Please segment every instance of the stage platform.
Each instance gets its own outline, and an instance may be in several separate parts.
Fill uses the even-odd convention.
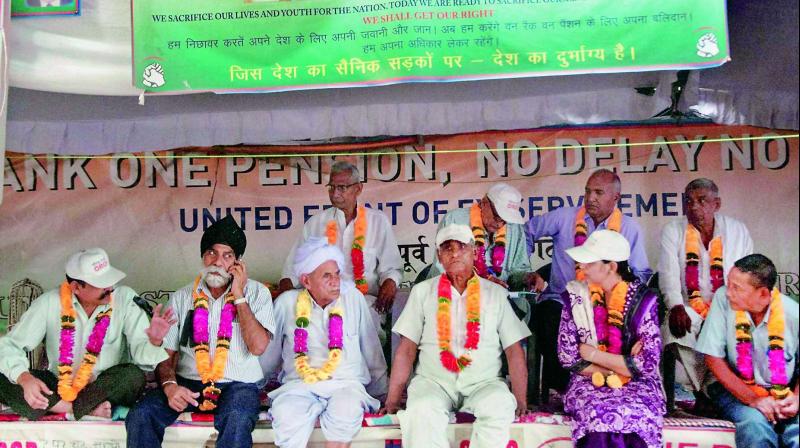
[[[99,421],[54,421],[36,422],[19,421],[15,422],[0,422],[0,448],[125,448],[125,427],[123,422]],[[735,429],[731,422],[706,419],[679,419],[667,418],[665,422],[664,448],[733,448]],[[538,414],[524,423],[515,423],[512,427],[512,439],[505,448],[566,448],[571,446],[569,421],[560,415]],[[163,447],[188,448],[213,447],[216,433],[211,422],[180,422],[168,428],[165,435]],[[401,430],[397,425],[365,426],[351,446],[355,448],[400,448]],[[447,428],[452,448],[468,448],[472,424],[467,423],[453,423]],[[260,421],[254,432],[254,446],[260,448],[276,447],[269,421]],[[324,442],[321,431],[317,429],[313,434],[309,447],[322,447]]]

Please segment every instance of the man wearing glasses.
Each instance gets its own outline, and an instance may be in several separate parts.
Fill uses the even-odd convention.
[[[330,201],[333,206],[315,215],[305,223],[302,233],[287,256],[279,286],[279,292],[301,287],[299,280],[293,272],[293,265],[296,250],[312,237],[326,237],[329,244],[338,246],[345,255],[345,268],[341,274],[344,280],[353,281],[366,298],[376,327],[383,340],[382,315],[391,310],[398,286],[402,278],[402,260],[389,220],[382,212],[359,205],[358,198],[363,189],[358,169],[349,162],[339,161],[333,164],[327,188]]]

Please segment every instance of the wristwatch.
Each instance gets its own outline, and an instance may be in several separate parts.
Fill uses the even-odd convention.
[[[233,303],[235,304],[233,305],[237,305],[248,302],[246,301],[248,300],[244,297],[239,297],[241,298],[236,298]]]

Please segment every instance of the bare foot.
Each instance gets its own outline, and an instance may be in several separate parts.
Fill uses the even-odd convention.
[[[110,402],[104,401],[93,410],[90,415],[97,417],[107,418],[111,418],[112,414],[112,408]]]
[[[72,413],[72,403],[62,400],[61,400],[52,407],[47,412],[58,414],[63,413]]]

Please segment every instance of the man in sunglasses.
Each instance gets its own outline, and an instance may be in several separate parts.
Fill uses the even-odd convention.
[[[384,335],[381,323],[386,313],[390,311],[402,276],[402,261],[394,234],[388,218],[380,211],[358,204],[358,198],[363,189],[358,169],[349,162],[339,161],[333,164],[327,186],[330,201],[333,206],[315,215],[305,223],[302,233],[287,256],[279,286],[279,292],[301,287],[300,280],[292,271],[296,250],[312,237],[325,237],[331,245],[337,245],[345,255],[345,265],[341,275],[344,280],[354,282],[369,304],[372,317],[382,339]]]
[[[59,287],[37,298],[9,333],[0,339],[0,402],[7,404],[17,413],[31,420],[36,420],[48,413],[72,413],[76,420],[86,415],[108,418],[112,417],[112,405],[132,406],[146,385],[143,369],[152,371],[158,363],[168,358],[162,343],[169,329],[175,322],[171,309],[162,310],[158,305],[150,322],[145,312],[134,302],[135,292],[127,286],[115,286],[127,275],[111,266],[106,252],[99,247],[74,253],[66,263],[66,278]],[[49,370],[31,370],[26,352],[33,350],[44,341],[49,363]]]

